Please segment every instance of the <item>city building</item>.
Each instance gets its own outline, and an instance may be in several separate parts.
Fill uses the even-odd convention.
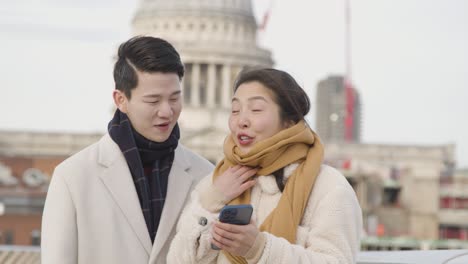
[[[261,48],[257,44],[257,23],[254,16],[250,0],[143,0],[133,20],[133,31],[135,35],[149,35],[166,39],[172,43],[180,53],[185,66],[186,72],[183,85],[184,107],[179,122],[183,143],[187,146],[214,162],[218,161],[221,156],[224,139],[228,132],[227,120],[230,113],[230,106],[234,81],[236,76],[242,69],[254,67],[271,67],[273,63],[270,52]]]
[[[316,95],[316,130],[317,132],[325,143],[329,143],[351,142],[356,143],[360,142],[361,134],[361,105],[359,93],[355,88],[351,88],[353,96],[352,105],[353,111],[351,140],[346,140],[346,128],[347,98],[345,89],[344,76],[332,75],[320,81],[317,86]]]
[[[325,162],[341,170],[355,190],[363,212],[364,230],[366,235],[362,242],[363,249],[370,250],[443,249],[449,249],[468,248],[467,226],[468,212],[467,202],[468,178],[466,171],[454,172],[455,164],[455,146],[450,144],[446,145],[420,146],[412,145],[360,144],[330,143],[326,145]]]
[[[41,217],[49,181],[55,166],[74,153],[99,139],[102,135],[94,134],[47,133],[38,133],[14,131],[2,131],[0,135],[0,245],[39,245],[40,237]]]
[[[440,208],[438,216],[439,218],[439,238],[444,239],[451,239],[468,240],[468,169],[463,170],[456,170],[452,177],[446,177],[441,180],[440,197]]]

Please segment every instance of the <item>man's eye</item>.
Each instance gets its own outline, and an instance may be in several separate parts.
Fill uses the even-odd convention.
[[[256,112],[261,112],[263,110],[261,109],[254,109],[251,111]]]
[[[238,113],[240,111],[238,110],[233,110],[230,112],[234,113]]]

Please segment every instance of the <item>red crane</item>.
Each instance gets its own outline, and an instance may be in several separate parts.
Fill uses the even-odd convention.
[[[354,110],[355,104],[354,91],[352,82],[351,59],[351,23],[350,4],[350,0],[345,0],[345,64],[346,70],[345,77],[343,82],[345,93],[345,115],[344,119],[345,133],[345,142],[353,142],[354,122]],[[265,32],[272,9],[274,4],[274,0],[270,0],[269,5],[265,12],[261,23],[258,28],[261,33]]]
[[[346,105],[345,122],[345,142],[353,142],[354,120],[354,90],[352,86],[351,63],[351,30],[350,23],[351,25],[350,8],[350,0],[345,0],[345,53],[346,75],[343,84],[344,85]]]
[[[262,21],[258,28],[261,31],[265,31],[267,26],[272,9],[274,4],[274,0],[270,0],[268,8],[266,9],[264,14],[263,15]]]

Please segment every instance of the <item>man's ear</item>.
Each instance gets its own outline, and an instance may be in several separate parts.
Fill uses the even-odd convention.
[[[126,113],[127,113],[127,107],[128,99],[125,94],[121,91],[117,89],[116,88],[113,92],[113,96],[114,102],[116,106],[121,112]]]

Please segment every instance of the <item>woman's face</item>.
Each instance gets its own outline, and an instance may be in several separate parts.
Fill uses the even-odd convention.
[[[229,120],[229,127],[234,141],[243,153],[247,152],[252,148],[255,143],[268,138],[274,135],[286,127],[285,123],[280,119],[280,107],[274,100],[274,95],[272,91],[259,82],[251,81],[240,85],[236,91],[232,99],[232,111]]]

